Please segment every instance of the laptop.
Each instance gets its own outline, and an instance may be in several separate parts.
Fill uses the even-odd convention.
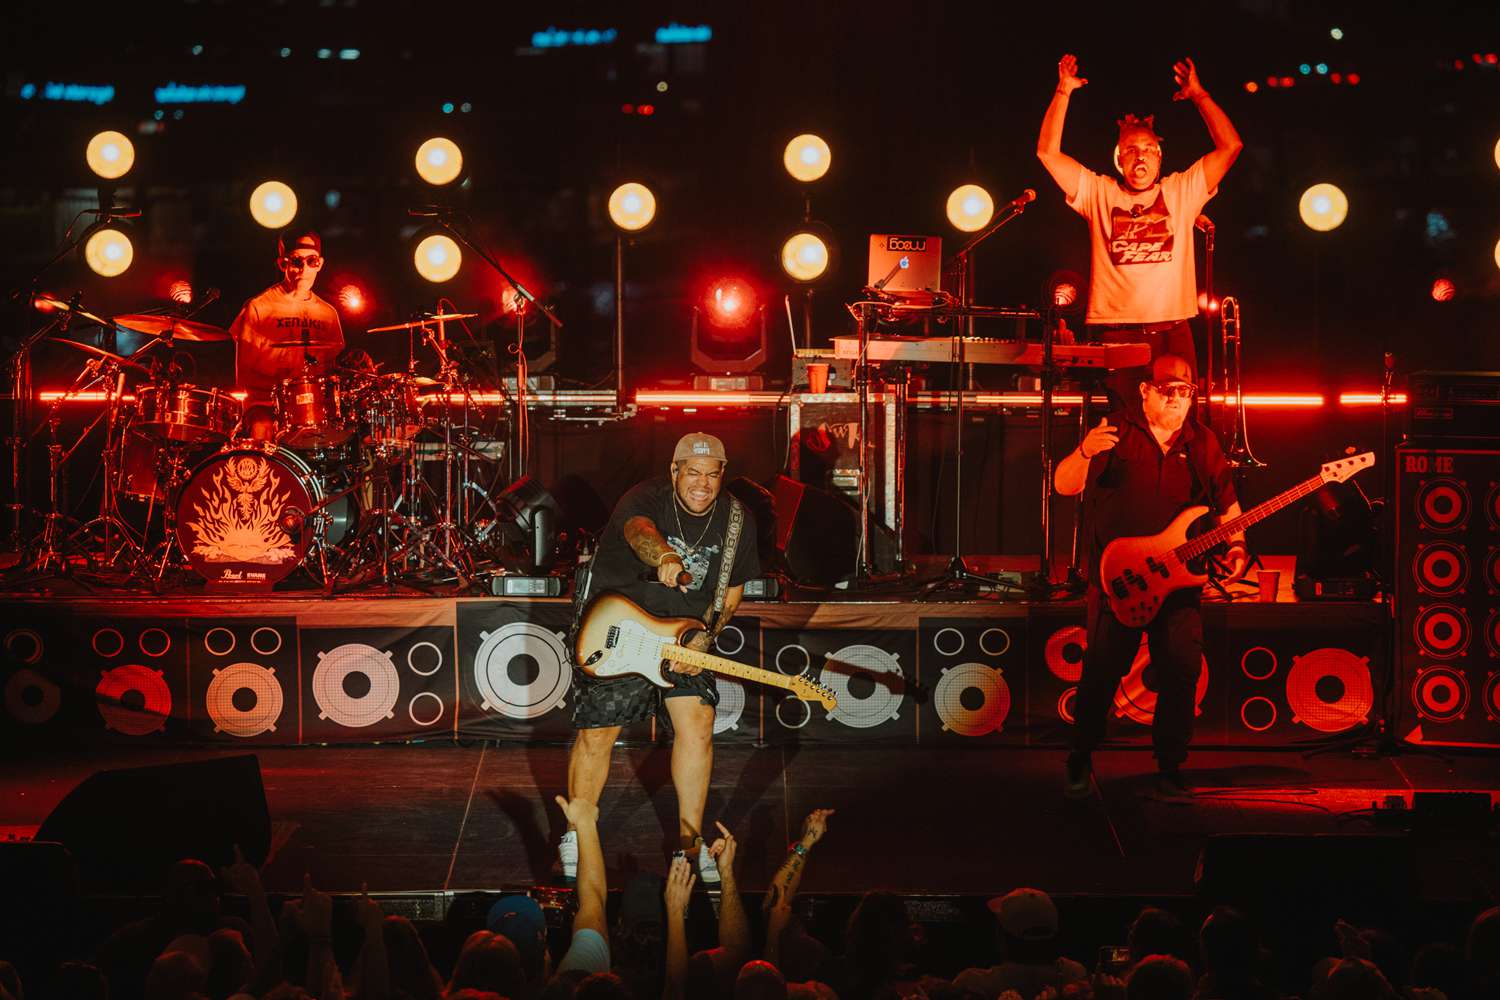
[[[942,242],[940,237],[898,234],[872,234],[870,238],[867,288],[901,298],[918,298],[929,297],[940,290],[942,266]]]

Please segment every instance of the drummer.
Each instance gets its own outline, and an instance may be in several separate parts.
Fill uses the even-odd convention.
[[[242,434],[262,441],[275,439],[273,391],[281,379],[304,373],[310,355],[316,373],[327,374],[346,344],[337,310],[313,291],[313,286],[324,264],[321,239],[317,232],[307,231],[291,239],[279,238],[277,264],[284,278],[246,302],[229,329],[236,346],[236,382],[247,394]]]

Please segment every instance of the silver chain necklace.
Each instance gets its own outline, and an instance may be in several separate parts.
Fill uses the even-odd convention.
[[[717,497],[706,514],[707,521],[704,528],[696,542],[688,546],[684,555],[689,556],[693,555],[703,543],[712,525],[712,520],[717,504]],[[680,536],[686,545],[686,533],[683,527],[680,514],[681,501],[677,496],[674,488],[674,515]]]

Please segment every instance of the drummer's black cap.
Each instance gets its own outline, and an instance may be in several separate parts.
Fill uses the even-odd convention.
[[[278,258],[283,258],[288,256],[297,249],[310,249],[322,256],[322,245],[320,235],[313,231],[306,231],[294,236],[289,236],[285,234],[278,238]]]

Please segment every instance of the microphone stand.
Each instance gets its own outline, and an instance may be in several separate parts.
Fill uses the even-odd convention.
[[[964,558],[962,541],[963,493],[963,438],[965,407],[965,343],[972,325],[972,317],[965,317],[957,332],[956,417],[955,444],[954,553],[943,573],[922,587],[919,599],[926,599],[936,591],[954,586],[963,587],[972,584],[994,588],[1009,587],[1006,583],[998,578],[977,573],[969,569]],[[980,244],[1023,213],[1029,199],[1010,202],[995,220],[971,238],[950,260],[949,266],[958,272],[961,305],[966,308],[973,304],[973,280],[972,253]]]

